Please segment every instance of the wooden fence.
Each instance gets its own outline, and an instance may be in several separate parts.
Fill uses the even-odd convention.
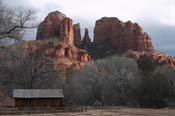
[[[50,113],[59,113],[63,112],[61,113],[66,112],[85,112],[87,111],[87,107],[85,106],[74,106],[70,107],[62,107],[58,108],[60,107],[56,108],[19,108],[21,109],[17,108],[10,108],[4,107],[0,108],[0,115],[13,115],[17,114],[15,115],[20,114],[39,114],[43,113],[41,114]]]

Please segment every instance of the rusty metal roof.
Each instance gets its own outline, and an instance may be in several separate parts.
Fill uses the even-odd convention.
[[[62,98],[64,97],[63,92],[63,90],[61,89],[14,89],[13,92],[13,97],[16,98]]]

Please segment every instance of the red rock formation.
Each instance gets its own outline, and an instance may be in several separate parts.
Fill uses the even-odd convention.
[[[166,65],[164,64],[171,66],[171,67],[175,67],[175,57],[169,56],[165,54],[158,51],[129,51],[127,54],[127,56],[132,57],[138,59],[140,56],[145,54],[146,55],[152,59],[155,63],[161,65]]]
[[[75,46],[80,46],[81,44],[81,33],[80,24],[78,23],[73,25],[74,37],[74,42]]]
[[[78,54],[79,58],[78,56],[79,61],[83,62],[87,62],[90,61],[91,58],[90,57],[86,50],[80,49],[78,52]]]
[[[94,43],[95,49],[93,54],[96,58],[98,56],[103,57],[103,55],[109,55],[118,53],[124,53],[129,50],[130,52],[126,55],[137,59],[144,54],[151,58],[157,64],[166,64],[170,66],[175,67],[175,57],[172,57],[158,51],[154,50],[151,39],[146,32],[144,32],[142,28],[136,23],[131,23],[133,22],[129,21],[125,23],[113,17],[111,18],[104,17],[96,22],[95,28],[94,31]]]
[[[94,32],[94,42],[92,43],[88,33],[88,29],[85,29],[85,35],[81,43],[81,38],[80,25],[78,24],[72,25],[72,20],[60,12],[56,11],[48,14],[44,21],[39,25],[37,35],[37,40],[45,40],[43,41],[33,41],[34,46],[32,48],[33,53],[34,51],[44,49],[45,55],[49,57],[52,56],[52,61],[55,67],[55,69],[66,70],[70,69],[72,67],[81,68],[79,67],[83,65],[90,60],[90,57],[86,51],[81,49],[77,49],[74,44],[81,48],[85,48],[94,58],[104,57],[104,55],[110,55],[118,53],[124,53],[129,50],[133,50],[132,51],[129,56],[136,58],[143,54],[145,54],[152,58],[157,64],[168,64],[175,67],[175,58],[166,55],[157,51],[155,51],[152,45],[151,39],[147,33],[143,31],[143,30],[137,23],[133,23],[129,21],[125,23],[113,17],[110,18],[104,17],[96,21]],[[52,38],[56,38],[62,41],[60,43],[47,41]],[[27,42],[25,46],[26,48],[30,45]],[[50,47],[44,47],[48,45]]]
[[[84,45],[90,45],[91,44],[91,40],[89,36],[89,32],[87,28],[85,28],[85,33],[84,34],[83,41],[82,41]]]
[[[148,35],[148,34],[144,32],[142,28],[136,23],[133,23],[129,21],[125,23],[121,21],[116,18],[112,17],[112,18],[103,17],[102,19],[96,21],[96,23],[94,31],[94,43],[96,47],[97,48],[105,50],[106,49],[114,50],[118,52],[122,52],[130,50],[130,49],[136,51],[150,51],[154,50],[152,44],[151,39]]]
[[[38,27],[37,35],[36,40],[45,40],[52,39],[54,38],[59,39],[66,44],[71,45],[71,46],[74,45],[74,38],[73,29],[72,20],[69,18],[65,16],[65,15],[58,11],[53,12],[49,13],[47,17],[45,19]]]
[[[51,40],[45,40],[39,41],[33,41],[25,42],[24,47],[26,50],[30,48],[31,49],[32,47],[32,52],[40,51],[42,50],[45,56],[51,59],[52,64],[53,63],[56,70],[68,70],[72,68],[74,68],[78,69],[82,66],[85,65],[89,60],[90,62],[90,57],[86,51],[81,49],[79,49],[73,46],[68,46],[65,44]],[[74,67],[75,66],[77,67]]]
[[[60,26],[60,33],[59,31],[60,35],[61,40],[62,39],[65,44],[72,45],[73,47],[74,43],[74,37],[73,28],[72,19],[65,17],[67,18],[64,18]]]
[[[84,50],[79,49],[74,46],[74,42],[76,46],[77,45],[81,46],[81,40],[80,25],[78,24],[72,25],[72,20],[60,12],[56,11],[57,12],[52,12],[48,14],[48,15],[43,22],[39,25],[37,35],[37,41],[32,41],[33,47],[32,46],[32,51],[34,52],[38,50],[44,50],[44,55],[48,57],[51,57],[51,59],[55,67],[55,69],[60,70],[68,70],[73,67],[78,68],[79,68],[83,65],[90,60],[90,57],[86,51]],[[53,39],[51,38],[55,38],[60,40],[60,42],[52,41],[48,41],[49,39]],[[26,42],[25,48],[28,48],[29,46],[28,42]],[[74,38],[74,36],[75,37],[75,41]]]

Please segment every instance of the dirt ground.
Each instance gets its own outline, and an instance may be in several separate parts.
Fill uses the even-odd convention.
[[[24,115],[15,115],[18,116],[175,116],[175,109],[167,109],[169,108],[161,109],[148,109],[132,108],[114,108],[112,109],[107,109],[91,110],[86,111],[88,112],[74,113],[65,113],[49,114],[40,114]],[[11,115],[3,115],[6,116],[13,116]]]

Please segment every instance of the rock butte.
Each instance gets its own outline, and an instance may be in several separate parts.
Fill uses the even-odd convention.
[[[150,36],[136,23],[132,23],[131,21],[123,22],[118,19],[114,17],[104,17],[96,21],[95,27],[94,30],[94,39],[92,43],[88,33],[88,29],[85,29],[85,33],[83,38],[82,40],[81,33],[80,23],[73,25],[72,24],[72,19],[71,19],[67,17],[62,13],[58,11],[54,12],[52,12],[48,14],[48,15],[43,22],[39,25],[37,35],[37,40],[48,40],[54,38],[55,38],[59,40],[63,43],[70,46],[74,46],[75,45],[76,47],[86,49],[93,59],[94,58],[100,58],[105,56],[119,53],[120,54],[124,54],[129,52],[129,56],[130,56],[137,59],[139,56],[145,54],[152,58],[157,64],[167,64],[174,67],[175,65],[175,58],[159,52],[155,50],[154,50]],[[70,48],[64,48],[63,52],[67,51],[68,55],[66,56],[75,58],[74,51]],[[76,58],[84,59],[86,62],[90,60],[90,57],[84,49],[84,56],[77,56]],[[77,48],[77,52],[75,54],[79,54],[79,50]]]
[[[67,17],[62,13],[58,11],[53,12],[49,13],[47,17],[45,19],[38,27],[36,40],[42,40],[55,39],[55,38],[60,40],[64,43],[72,46],[74,45],[74,37],[73,28],[72,19],[71,19]]]
[[[52,55],[52,62],[54,65],[55,69],[60,70],[69,70],[70,68],[74,68],[78,69],[83,65],[90,60],[90,56],[88,54],[86,50],[76,48],[74,45],[74,43],[76,43],[75,45],[77,45],[81,44],[80,26],[81,25],[77,24],[73,26],[72,21],[72,20],[62,13],[58,11],[56,11],[48,14],[48,15],[44,20],[38,27],[36,40],[38,41],[32,41],[34,47],[37,49],[44,49],[44,46],[50,45],[44,51],[46,56],[48,56]],[[50,40],[56,40],[60,42],[52,41]],[[74,34],[75,36],[78,39],[74,39]],[[27,42],[26,45],[27,47]]]
[[[94,43],[96,47],[96,48],[103,49],[108,49],[113,50],[117,52],[124,52],[129,50],[140,51],[150,51],[154,50],[152,44],[151,39],[146,32],[144,32],[142,28],[136,23],[131,23],[133,22],[129,21],[125,23],[121,21],[116,18],[112,17],[108,18],[109,17],[104,17],[99,20],[96,21],[94,32]]]

